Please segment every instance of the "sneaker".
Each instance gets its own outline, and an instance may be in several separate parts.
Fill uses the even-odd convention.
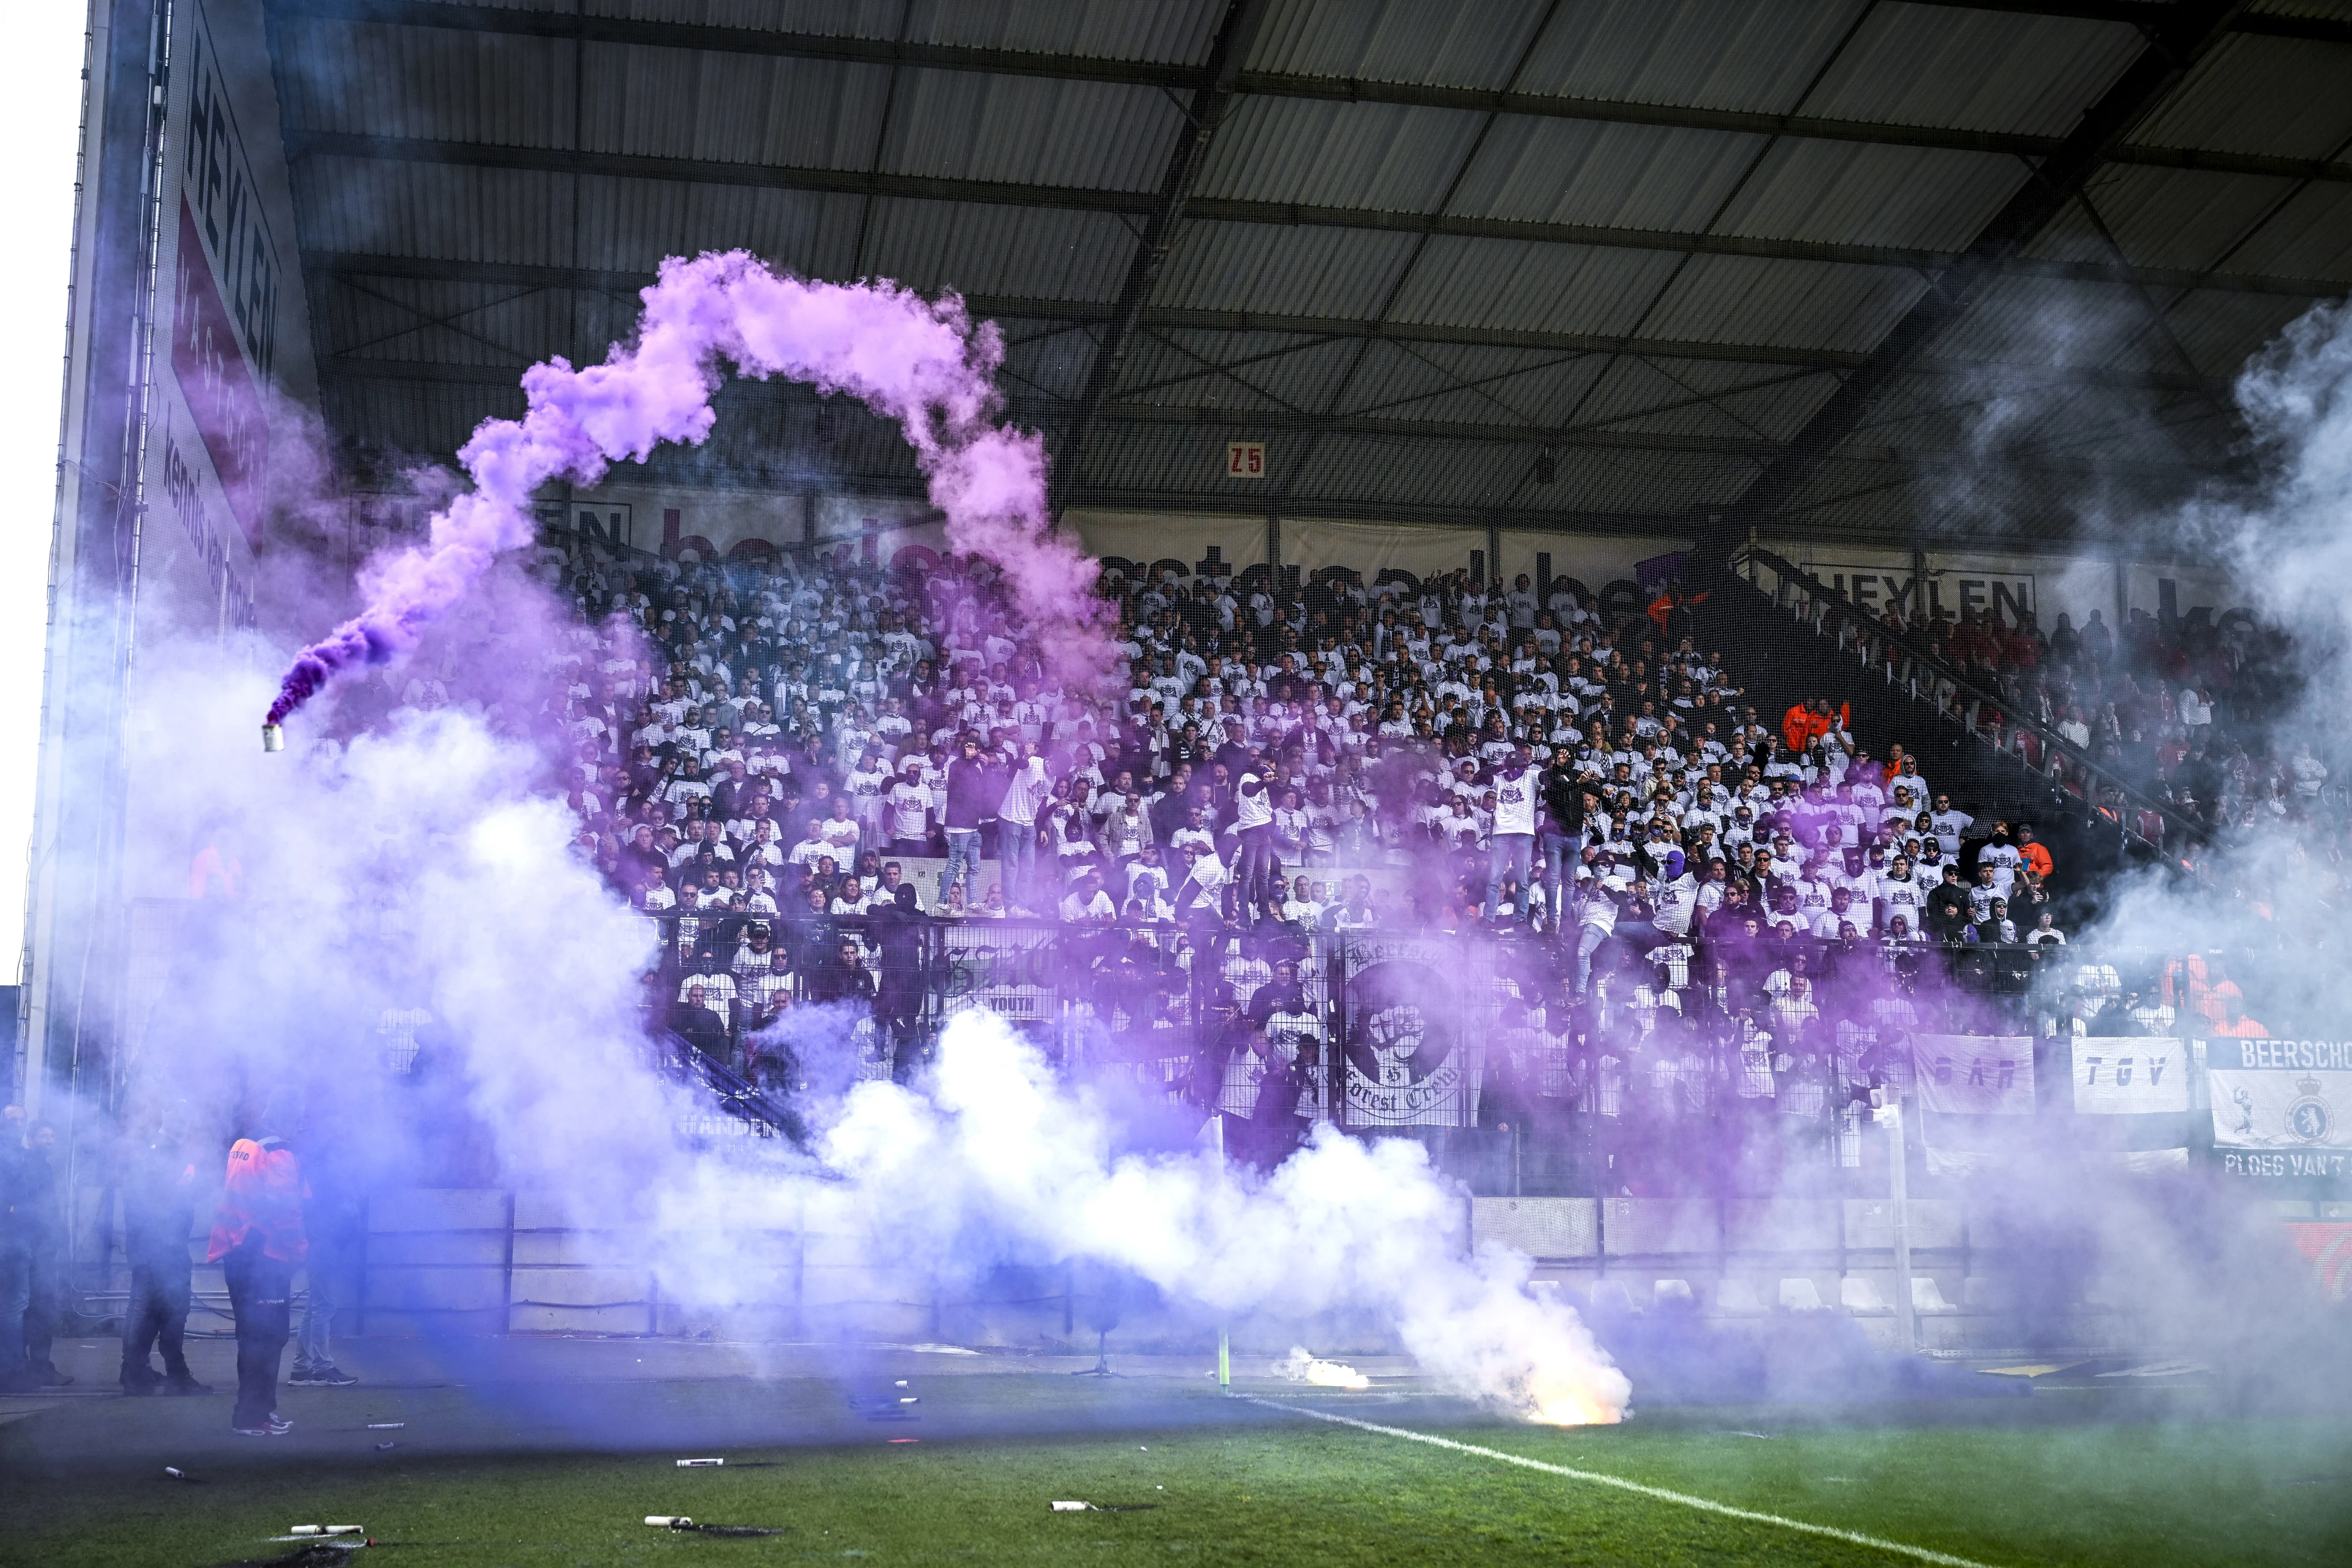
[[[163,1379],[153,1391],[167,1395],[180,1396],[210,1394],[213,1388],[197,1381],[190,1374],[171,1374]]]
[[[355,1385],[359,1380],[331,1364],[320,1367],[298,1368],[288,1381],[288,1385],[294,1387],[346,1387]]]
[[[281,1436],[292,1430],[293,1424],[290,1420],[278,1417],[273,1414],[269,1420],[267,1430],[269,1436]]]
[[[124,1396],[143,1396],[155,1394],[163,1381],[150,1371],[142,1370],[124,1373],[120,1381]]]
[[[264,1438],[278,1435],[271,1426],[253,1427],[236,1426],[232,1428],[234,1434],[250,1437]]]

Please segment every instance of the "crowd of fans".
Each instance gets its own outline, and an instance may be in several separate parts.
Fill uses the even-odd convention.
[[[1424,582],[1108,571],[1100,588],[1124,682],[1059,690],[1008,616],[995,567],[954,556],[904,572],[850,558],[718,563],[549,552],[541,574],[576,611],[550,706],[572,750],[579,854],[662,930],[662,962],[646,978],[648,1012],[690,1043],[772,1089],[797,1089],[814,1070],[775,1020],[795,1005],[852,1003],[862,1073],[911,1071],[951,994],[1072,1036],[1157,1089],[1265,1128],[1261,1152],[1278,1152],[1342,1097],[1329,1079],[1348,1032],[1322,936],[1506,938],[1457,948],[1483,1056],[1431,1121],[1534,1131],[1560,1183],[1638,1192],[1725,1176],[1727,1162],[1854,1163],[1869,1090],[1903,1086],[1913,1034],[2171,1033],[2188,1006],[2221,1031],[2260,1031],[2226,983],[2187,998],[2185,983],[2067,956],[2053,899],[2062,872],[2030,825],[1979,820],[1897,743],[1874,755],[1832,694],[1760,707],[1675,590],[1597,605],[1567,584],[1481,584],[1461,572]],[[2065,626],[2045,645],[2030,624],[2009,629],[1996,675],[2018,691],[2122,690],[2137,665]]]

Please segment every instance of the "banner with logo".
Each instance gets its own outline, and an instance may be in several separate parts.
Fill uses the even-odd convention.
[[[2208,1094],[2216,1153],[2227,1172],[2249,1176],[2334,1179],[2352,1175],[2352,1042],[2291,1041],[2219,1038],[2206,1041]]]
[[[1346,1125],[1350,1127],[1470,1126],[1476,1125],[1487,1038],[1493,1031],[1501,997],[1513,983],[1492,973],[1477,951],[1457,942],[1403,938],[1353,942],[1344,951],[1343,1045],[1346,1066]]]

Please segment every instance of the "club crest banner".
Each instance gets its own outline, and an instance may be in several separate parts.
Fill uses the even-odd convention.
[[[2215,1152],[2224,1171],[2252,1177],[2335,1180],[2352,1175],[2352,1042],[2224,1038],[2202,1041],[2208,1070],[2206,1083]]]
[[[1352,944],[1345,956],[1346,1124],[1352,1127],[1404,1126],[1471,1126],[1476,1123],[1486,1037],[1496,1006],[1477,976],[1464,974],[1466,955],[1459,945],[1404,940]]]

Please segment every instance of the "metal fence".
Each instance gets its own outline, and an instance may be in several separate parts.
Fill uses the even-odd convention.
[[[745,952],[739,918],[662,917],[664,965],[649,987],[669,1026],[782,1103],[794,1089],[791,1040],[823,1026],[847,1033],[862,1079],[918,1071],[957,1012],[986,1008],[1032,1041],[1066,1075],[1256,1127],[1279,1148],[1315,1123],[1419,1138],[1478,1191],[1758,1190],[1801,1172],[1859,1172],[1870,1097],[1907,1089],[1906,1039],[1920,1033],[2031,1037],[2056,1050],[2105,1008],[2114,1027],[2134,994],[2148,1016],[2170,1003],[2173,1033],[2202,1032],[2221,1020],[2195,1011],[2177,957],[2150,950],[1794,942],[1736,960],[1675,942],[1614,940],[1598,953],[1590,994],[1575,995],[1573,952],[1538,936],[1081,927],[1018,920],[892,921],[887,916],[768,921],[768,951],[790,956],[744,972],[720,957]],[[675,1009],[696,990],[730,999],[718,1028],[681,1029]],[[1270,1071],[1296,1079],[1296,1102],[1265,1101]],[[2245,994],[2259,993],[2261,959],[2244,954]],[[2221,954],[2194,961],[2222,975]]]

